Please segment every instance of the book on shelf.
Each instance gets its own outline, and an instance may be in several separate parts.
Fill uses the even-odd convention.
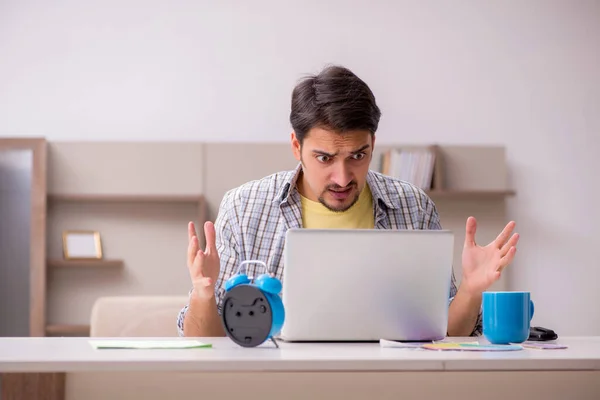
[[[382,173],[413,184],[418,187],[424,190],[428,190],[432,188],[433,176],[436,156],[435,151],[431,148],[409,148],[405,149],[392,149],[385,152],[382,156]]]

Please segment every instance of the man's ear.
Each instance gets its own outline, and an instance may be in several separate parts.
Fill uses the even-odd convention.
[[[301,161],[301,145],[295,134],[295,132],[291,132],[291,145],[293,154],[295,158],[299,161]]]

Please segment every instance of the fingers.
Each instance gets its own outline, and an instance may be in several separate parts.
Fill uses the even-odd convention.
[[[196,258],[196,254],[199,250],[199,247],[198,238],[194,236],[189,242],[188,245],[188,266],[191,266],[194,262],[195,256]]]
[[[467,219],[466,224],[465,245],[465,247],[474,246],[476,245],[475,239],[475,235],[477,226],[475,218],[471,216]]]
[[[496,247],[498,248],[502,248],[507,241],[509,237],[512,233],[516,224],[514,223],[516,222],[512,221],[507,224],[503,230],[494,241]]]
[[[203,277],[202,272],[202,267],[204,260],[206,256],[202,250],[197,250],[194,256],[194,257],[193,261],[191,265],[192,267],[192,271],[193,275],[199,277]]]
[[[516,252],[516,247],[510,247],[506,255],[500,259],[498,272],[502,272],[513,260]]]
[[[492,272],[492,278],[494,282],[498,280],[499,279],[501,275],[501,271],[497,270],[497,271]]]
[[[189,222],[188,225],[188,240],[190,240],[194,237],[198,237],[197,236],[194,223],[193,222]]]
[[[202,266],[204,263],[207,256],[202,250],[198,250],[195,257],[193,264],[194,280],[195,284],[199,283],[203,286],[207,287],[212,285],[212,279],[204,275],[202,270]]]
[[[213,223],[209,221],[208,221],[204,224],[204,228],[206,243],[206,252],[209,253],[215,253],[215,255],[217,251],[216,246],[216,237],[215,228]]]
[[[197,282],[203,287],[211,287],[212,285],[212,279],[208,277],[204,277],[204,278],[198,280]]]
[[[500,250],[501,256],[505,256],[511,247],[516,247],[516,245],[520,237],[518,233],[514,233],[510,239]]]

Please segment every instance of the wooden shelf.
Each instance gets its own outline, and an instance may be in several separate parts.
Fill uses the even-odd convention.
[[[87,260],[82,260],[72,259],[67,260],[61,259],[51,259],[47,261],[47,266],[53,268],[61,268],[65,267],[70,268],[116,268],[122,267],[124,263],[123,260],[113,259]]]
[[[133,194],[129,195],[123,194],[49,194],[47,198],[51,201],[72,202],[147,202],[170,203],[197,203],[203,201],[203,195],[164,195],[142,194]]]
[[[484,190],[430,190],[426,192],[430,197],[435,198],[461,199],[462,200],[475,199],[473,200],[482,199],[487,199],[502,198],[515,195],[515,191],[511,190],[492,190],[488,191]]]
[[[503,146],[462,145],[417,144],[413,145],[391,145],[383,149],[379,169],[383,174],[400,177],[405,180],[409,180],[419,186],[428,185],[431,189],[424,191],[432,198],[436,200],[469,201],[504,200],[508,196],[515,196],[515,191],[508,188],[507,176],[508,170]],[[497,187],[502,189],[485,189]]]
[[[50,325],[46,326],[46,335],[63,336],[89,336],[90,332],[90,325],[79,325],[59,324],[54,325]]]

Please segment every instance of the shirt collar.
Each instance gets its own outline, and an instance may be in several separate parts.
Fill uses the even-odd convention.
[[[386,180],[385,176],[369,169],[366,179],[373,196],[373,199],[376,204],[382,204],[391,209],[396,209],[401,208],[399,201],[399,194],[396,189],[394,198],[390,190],[390,184]]]
[[[277,195],[273,201],[281,204],[288,203],[290,199],[290,197],[297,193],[296,186],[297,181],[302,169],[301,163],[298,164],[293,170],[288,172],[284,178],[283,184],[280,189]]]
[[[401,207],[398,203],[393,201],[391,195],[387,189],[388,187],[382,175],[369,169],[366,180],[372,194],[374,202],[377,206],[381,204],[385,205],[388,208],[395,209]],[[290,200],[299,201],[298,192],[296,188],[296,184],[302,170],[302,166],[300,162],[296,167],[296,168],[289,172],[286,177],[283,184],[273,202],[279,202],[280,204],[289,203]]]

